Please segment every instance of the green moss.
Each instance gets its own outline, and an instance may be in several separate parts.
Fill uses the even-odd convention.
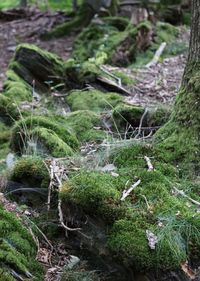
[[[116,77],[120,78],[123,85],[131,85],[135,84],[135,80],[134,80],[133,76],[130,76],[125,73],[121,71],[115,70],[117,71],[112,71],[112,72]]]
[[[123,31],[129,26],[130,22],[128,18],[115,16],[111,16],[109,17],[104,17],[103,20],[105,23],[116,28],[120,31]]]
[[[123,211],[118,204],[120,196],[120,193],[115,185],[115,179],[110,175],[97,172],[90,172],[84,171],[74,177],[68,182],[64,185],[61,195],[64,200],[70,200],[76,204],[84,210],[87,214],[93,213],[107,221],[113,221],[113,219],[121,215]]]
[[[56,55],[49,52],[41,49],[34,45],[28,44],[20,44],[17,48],[13,59],[9,65],[9,70],[14,71],[16,75],[20,77],[25,85],[28,85],[32,93],[32,85],[35,80],[35,88],[34,90],[40,93],[48,93],[52,85],[54,87],[58,85],[65,85],[65,79],[64,81],[65,74],[65,70],[63,64],[64,64],[61,58]]]
[[[14,270],[17,274],[23,278],[28,278],[28,275],[31,274],[34,280],[41,281],[43,277],[43,273],[41,268],[39,264],[35,261],[35,257],[37,252],[37,248],[35,243],[30,233],[23,225],[21,221],[12,214],[5,211],[0,205],[0,223],[1,227],[0,232],[0,268],[1,275],[0,280],[5,281],[3,280],[12,281],[16,279],[12,275],[12,270]],[[35,270],[31,269],[35,268]]]
[[[102,141],[106,138],[106,134],[104,131],[94,128],[102,125],[102,122],[100,116],[91,111],[85,110],[79,110],[68,114],[65,118],[67,126],[70,126],[74,131],[79,141],[83,142],[92,141]]]
[[[48,187],[49,179],[49,174],[45,165],[42,159],[38,157],[37,157],[27,156],[29,157],[24,157],[18,160],[10,174],[10,179],[17,182],[25,184],[30,186],[43,187]]]
[[[49,154],[53,156],[54,157],[62,157],[69,156],[73,154],[73,152],[72,148],[61,139],[59,137],[55,132],[49,129],[39,127],[35,127],[30,133],[30,137],[32,142],[36,144],[36,149],[37,153],[41,152],[41,154]]]
[[[55,155],[60,155],[61,151],[66,155],[70,150],[69,145],[73,149],[78,149],[78,141],[75,135],[71,131],[68,127],[60,124],[54,119],[47,118],[47,117],[32,116],[21,120],[16,123],[12,131],[11,140],[11,148],[16,152],[21,153],[27,148],[28,142],[33,143],[32,136],[35,136],[34,141],[38,136],[38,140],[36,139],[36,141],[43,143],[46,147],[49,152]],[[48,136],[50,137],[49,142],[48,141]],[[58,146],[56,149],[56,145]]]
[[[69,105],[72,111],[81,110],[89,110],[98,112],[106,110],[111,109],[121,102],[123,98],[119,95],[114,93],[103,93],[99,91],[95,90],[90,90],[92,91],[73,91],[70,95],[66,97],[66,101]]]
[[[129,124],[134,127],[136,127],[139,125],[141,118],[144,113],[145,109],[143,107],[126,105],[127,104],[119,104],[113,111],[112,116],[118,128],[118,129],[123,128],[123,129]],[[146,122],[145,119],[143,124],[147,123]]]
[[[10,125],[15,121],[19,119],[20,114],[16,104],[10,99],[5,95],[1,94],[0,95],[0,120],[2,120],[5,124]]]

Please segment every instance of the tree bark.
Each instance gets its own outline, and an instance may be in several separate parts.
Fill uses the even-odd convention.
[[[199,174],[200,168],[200,110],[199,112],[200,106],[200,0],[192,0],[192,14],[191,31],[189,49],[188,57],[183,76],[181,85],[169,122],[155,134],[155,140],[158,140],[157,146],[161,157],[165,159],[165,161],[175,163],[181,168],[180,170],[191,176]]]

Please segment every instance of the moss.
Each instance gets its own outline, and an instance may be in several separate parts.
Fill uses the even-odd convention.
[[[141,118],[144,113],[145,109],[143,107],[126,105],[127,104],[119,104],[113,111],[112,116],[116,124],[119,129],[123,128],[123,131],[125,127],[126,129],[127,124],[129,124],[134,127],[136,127],[139,125]],[[145,124],[146,123],[145,119],[143,124]]]
[[[117,71],[112,71],[112,72],[116,77],[120,78],[123,85],[131,85],[135,84],[135,80],[134,80],[133,76],[130,76],[125,73],[121,71],[115,70]]]
[[[61,280],[62,281],[83,281],[81,280],[88,281],[100,281],[100,279],[96,272],[92,271],[87,271],[82,269],[76,268],[73,270],[65,269],[62,275]]]
[[[120,31],[123,31],[129,26],[130,22],[128,18],[116,16],[111,16],[109,17],[104,17],[103,20],[105,23],[116,28]]]
[[[0,120],[2,120],[5,124],[10,125],[15,121],[19,119],[20,114],[16,104],[10,99],[5,95],[1,94],[0,95]]]
[[[35,127],[30,133],[30,137],[32,142],[36,144],[36,148],[35,148],[37,153],[41,152],[41,154],[49,154],[53,156],[54,157],[62,157],[69,156],[73,154],[73,152],[72,148],[61,139],[59,137],[55,132],[49,129],[39,127]]]
[[[30,85],[31,91],[32,93],[32,86],[34,80],[35,82],[35,90],[41,93],[45,93],[49,91],[51,86],[64,85],[65,83],[65,70],[63,64],[64,64],[61,58],[56,55],[49,52],[41,49],[34,45],[28,44],[20,44],[17,48],[13,59],[9,65],[9,70],[15,71],[16,76],[17,74],[24,83],[25,80],[25,85]],[[19,84],[19,81],[15,82]]]
[[[12,274],[13,269],[17,274],[23,278],[28,278],[28,275],[31,274],[33,279],[38,281],[43,279],[43,274],[42,269],[40,266],[35,260],[37,249],[36,245],[31,235],[28,231],[23,225],[21,221],[12,214],[5,211],[0,205],[0,223],[1,227],[0,234],[0,267],[1,275],[0,280],[4,280],[11,281],[15,280]],[[34,266],[35,270],[32,270]]]
[[[10,138],[10,128],[4,125],[5,124],[0,122],[0,147],[6,143],[8,143]]]
[[[99,216],[105,220],[110,222],[117,217],[119,217],[123,211],[118,204],[120,196],[120,193],[114,183],[115,181],[112,176],[108,174],[104,174],[96,172],[90,172],[84,171],[74,177],[68,182],[63,187],[61,194],[62,198],[67,202],[69,200],[73,202],[83,209],[86,213],[90,214],[92,213],[95,215]]]
[[[65,99],[66,101],[69,105],[72,111],[81,110],[89,110],[98,112],[106,110],[111,109],[121,102],[122,100],[121,96],[117,94],[113,93],[103,93],[99,91],[95,90],[90,90],[92,91],[74,91]]]
[[[30,116],[17,122],[12,130],[11,141],[11,147],[15,152],[22,153],[27,146],[28,142],[32,142],[31,136],[34,135],[36,136],[36,130],[38,134],[38,141],[40,141],[39,137],[41,138],[41,142],[46,145],[48,150],[55,155],[59,154],[60,155],[59,151],[63,151],[64,155],[70,151],[69,146],[73,149],[78,149],[78,141],[75,135],[70,131],[69,127],[60,124],[55,121],[55,119],[50,120],[52,119],[45,117]],[[48,144],[48,136],[51,137]],[[52,144],[55,140],[57,144]],[[55,146],[58,145],[58,148]],[[42,132],[42,128],[44,129]],[[66,150],[64,154],[65,148]]]
[[[49,179],[49,174],[45,165],[42,159],[38,157],[28,156],[29,157],[24,157],[18,160],[10,174],[10,178],[11,180],[31,186],[40,187],[48,187]]]
[[[85,110],[79,110],[68,114],[65,118],[67,126],[70,126],[74,131],[79,141],[83,142],[92,141],[102,141],[106,138],[106,134],[104,131],[94,128],[102,125],[102,122],[100,116],[91,111]]]

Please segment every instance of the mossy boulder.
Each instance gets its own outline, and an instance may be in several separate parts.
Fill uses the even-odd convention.
[[[28,117],[21,120],[16,123],[12,130],[10,145],[12,150],[17,153],[22,154],[29,151],[36,152],[40,152],[43,154],[50,154],[55,157],[67,156],[72,154],[74,149],[78,149],[79,143],[75,135],[69,128],[68,126],[64,126],[55,121],[49,118],[45,117],[34,116],[32,117]]]
[[[99,142],[103,141],[107,136],[103,129],[104,127],[102,123],[102,121],[101,116],[91,111],[87,110],[80,110],[72,112],[67,115],[66,114],[65,120],[66,124],[72,128],[77,137],[80,142],[94,141]]]
[[[15,181],[13,182],[21,183],[28,186],[33,187],[39,187],[48,188],[48,186],[50,178],[48,171],[44,163],[43,159],[37,156],[28,156],[20,158],[15,164],[14,167],[10,172],[10,180]]]
[[[22,44],[18,46],[13,59],[9,66],[9,69],[14,71],[17,75],[27,83],[32,86],[34,81],[36,89],[41,92],[45,92],[49,91],[51,86],[55,86],[62,83],[63,85],[65,75],[64,70],[63,63],[62,59],[55,55],[51,53],[41,49],[34,45],[28,44]]]
[[[105,93],[95,90],[92,90],[88,91],[74,91],[69,94],[65,99],[67,103],[72,111],[81,110],[89,110],[97,112],[105,111],[106,110],[110,110],[122,101],[122,97],[120,95],[113,93]]]
[[[1,272],[0,280],[5,281],[12,281],[16,280],[16,276],[22,280],[35,280],[39,281],[43,280],[43,271],[40,265],[35,259],[37,252],[37,247],[33,239],[31,234],[23,225],[21,221],[12,214],[3,209],[3,208],[0,204],[0,268],[0,274]]]
[[[142,127],[145,127],[141,130],[148,134],[153,129],[155,130],[166,123],[169,119],[170,118],[171,110],[166,106],[167,107],[162,106],[158,106],[155,108],[145,108],[141,106],[134,106],[126,104],[121,103],[113,109],[112,116],[113,119],[115,123],[115,125],[120,132],[124,132],[129,126],[131,132],[135,129],[139,127],[140,124]],[[140,123],[142,119],[142,123],[141,125]],[[137,130],[136,133],[137,135]]]
[[[197,198],[198,194],[198,184],[189,182],[187,180],[178,178],[178,170],[173,166],[165,162],[160,156],[154,147],[148,144],[138,144],[137,142],[133,145],[127,145],[127,147],[116,149],[110,157],[109,162],[114,164],[117,169],[117,177],[108,172],[104,172],[82,171],[71,175],[69,181],[63,188],[61,195],[64,202],[71,202],[80,208],[89,216],[103,219],[107,230],[107,244],[110,251],[109,255],[127,268],[138,272],[163,271],[175,270],[179,268],[181,263],[188,259],[195,260],[200,256],[199,246],[200,229],[200,220],[199,216],[196,212],[197,207],[195,205],[188,205],[187,198],[174,193],[174,186],[186,192],[189,197],[193,198]],[[125,189],[128,190],[139,178],[141,182],[124,200],[120,200]],[[152,163],[155,170],[149,171],[145,156],[148,156]],[[155,245],[152,247],[148,237],[149,231],[155,240]]]

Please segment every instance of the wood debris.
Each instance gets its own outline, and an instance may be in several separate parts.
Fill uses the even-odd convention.
[[[128,190],[125,189],[122,194],[122,197],[121,197],[120,201],[124,201],[125,200],[127,196],[129,196],[132,191],[141,183],[141,180],[140,179],[132,185],[131,186]]]

